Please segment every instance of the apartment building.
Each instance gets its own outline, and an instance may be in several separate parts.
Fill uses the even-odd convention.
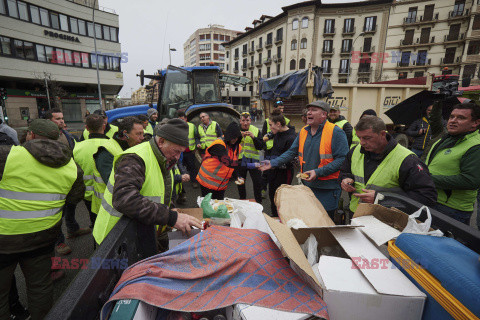
[[[112,108],[116,96],[123,86],[123,75],[121,69],[122,56],[119,38],[119,17],[112,9],[98,8],[98,1],[94,10],[92,1],[44,0],[0,0],[0,87],[7,88],[6,113],[12,126],[26,126],[28,119],[38,118],[38,110],[56,107],[62,108],[66,122],[81,122],[87,110],[91,112],[99,108],[96,67],[98,63],[104,108]],[[97,39],[97,53],[94,46],[94,35]],[[95,26],[91,17],[95,10]]]
[[[307,1],[288,6],[282,8],[282,13],[274,17],[264,15],[253,21],[252,26],[245,29],[245,33],[225,44],[228,58],[226,68],[228,72],[244,75],[252,79],[252,84],[242,89],[257,97],[259,78],[266,78],[305,68],[310,64],[322,67],[324,75],[330,79],[332,83],[363,83],[423,76],[429,73],[454,73],[478,81],[480,56],[479,30],[480,26],[479,0],[371,0],[371,1],[331,4],[323,4],[319,1]],[[231,87],[231,91],[242,90]]]
[[[202,28],[195,31],[184,44],[184,66],[188,67],[193,66],[206,66],[214,64],[224,69],[225,67],[225,62],[227,58],[223,44],[232,40],[242,32],[226,29],[222,25],[213,25],[209,25],[208,28]]]
[[[149,102],[150,102],[148,98],[150,97],[149,91],[151,91],[144,87],[140,87],[140,88],[133,92],[131,96],[131,101],[132,105],[136,105],[145,104]]]

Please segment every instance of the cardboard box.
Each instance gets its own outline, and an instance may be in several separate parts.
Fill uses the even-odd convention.
[[[326,301],[330,319],[335,320],[354,319],[358,320],[369,319],[389,319],[393,320],[408,319],[421,319],[426,296],[399,270],[393,266],[391,262],[354,226],[341,226],[310,228],[294,230],[266,216],[267,222],[281,244],[284,251],[291,262],[293,269]],[[343,251],[342,255],[349,259],[342,259],[335,257],[322,256],[319,265],[319,272],[321,279],[317,279],[300,247],[306,240],[312,233],[317,239],[319,252],[322,247],[342,246]]]
[[[156,319],[157,313],[158,308],[138,300],[132,299],[125,299],[123,300],[118,300],[115,305],[115,306],[108,320],[152,320]]]
[[[317,319],[319,318],[307,314],[287,312],[283,311],[260,307],[243,304],[237,304],[227,308],[227,320],[256,320],[260,319],[271,320],[304,320]]]
[[[177,208],[177,209],[179,213],[183,213],[194,217],[201,221],[203,220],[203,209],[201,208]]]

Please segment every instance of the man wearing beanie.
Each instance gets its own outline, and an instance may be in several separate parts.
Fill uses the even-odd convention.
[[[54,247],[61,231],[62,219],[62,211],[66,203],[77,203],[82,200],[85,190],[82,170],[75,164],[70,148],[57,140],[60,134],[57,124],[49,120],[37,119],[32,121],[27,131],[26,143],[22,146],[0,146],[0,226],[0,319],[10,319],[9,300],[9,292],[16,267],[19,263],[26,280],[29,311],[33,319],[43,319],[53,304],[53,288],[51,274],[51,258],[54,254]]]
[[[158,117],[158,112],[157,110],[153,108],[149,108],[147,112],[148,119],[149,123],[147,127],[146,129],[145,127],[145,132],[151,134],[153,137],[153,134],[155,127],[157,123]]]
[[[238,157],[241,151],[240,143],[242,138],[240,127],[237,123],[233,122],[226,128],[224,138],[220,138],[212,142],[212,144],[206,149],[204,161],[202,163],[198,174],[196,178],[201,186],[201,191],[202,197],[212,192],[212,199],[224,199],[224,194],[228,184],[229,180],[238,164]]]
[[[156,127],[154,137],[147,142],[128,149],[115,158],[112,170],[94,228],[93,233],[96,242],[100,244],[123,215],[127,216],[147,225],[159,225],[159,230],[164,230],[167,226],[176,228],[185,233],[190,232],[192,225],[202,229],[201,221],[191,216],[180,213],[170,207],[173,188],[173,168],[179,159],[181,154],[188,145],[188,126],[182,119],[171,119],[161,126]]]

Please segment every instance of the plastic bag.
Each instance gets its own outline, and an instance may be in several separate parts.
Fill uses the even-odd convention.
[[[201,203],[201,207],[203,211],[203,217],[206,218],[221,218],[228,219],[231,217],[229,216],[227,207],[224,205],[220,205],[217,210],[214,210],[210,202],[211,200],[212,195],[213,194],[209,193],[204,198]]]
[[[422,206],[419,210],[410,215],[408,219],[407,225],[401,233],[409,233],[426,235],[437,236],[441,237],[444,234],[439,230],[429,231],[431,226],[432,217],[429,208],[426,206]],[[420,216],[424,209],[426,210],[427,214],[427,218],[424,223],[419,223],[416,219]]]
[[[318,243],[314,235],[312,234],[311,233],[309,237],[304,244],[300,245],[303,251],[306,256],[309,263],[312,266],[317,263],[318,263],[318,253],[317,249]]]

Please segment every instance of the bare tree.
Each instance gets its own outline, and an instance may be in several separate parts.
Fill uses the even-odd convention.
[[[61,108],[61,103],[60,98],[67,96],[67,92],[61,87],[58,81],[49,73],[43,72],[43,74],[38,74],[34,73],[35,78],[38,79],[39,84],[47,93],[49,100],[49,108]]]

